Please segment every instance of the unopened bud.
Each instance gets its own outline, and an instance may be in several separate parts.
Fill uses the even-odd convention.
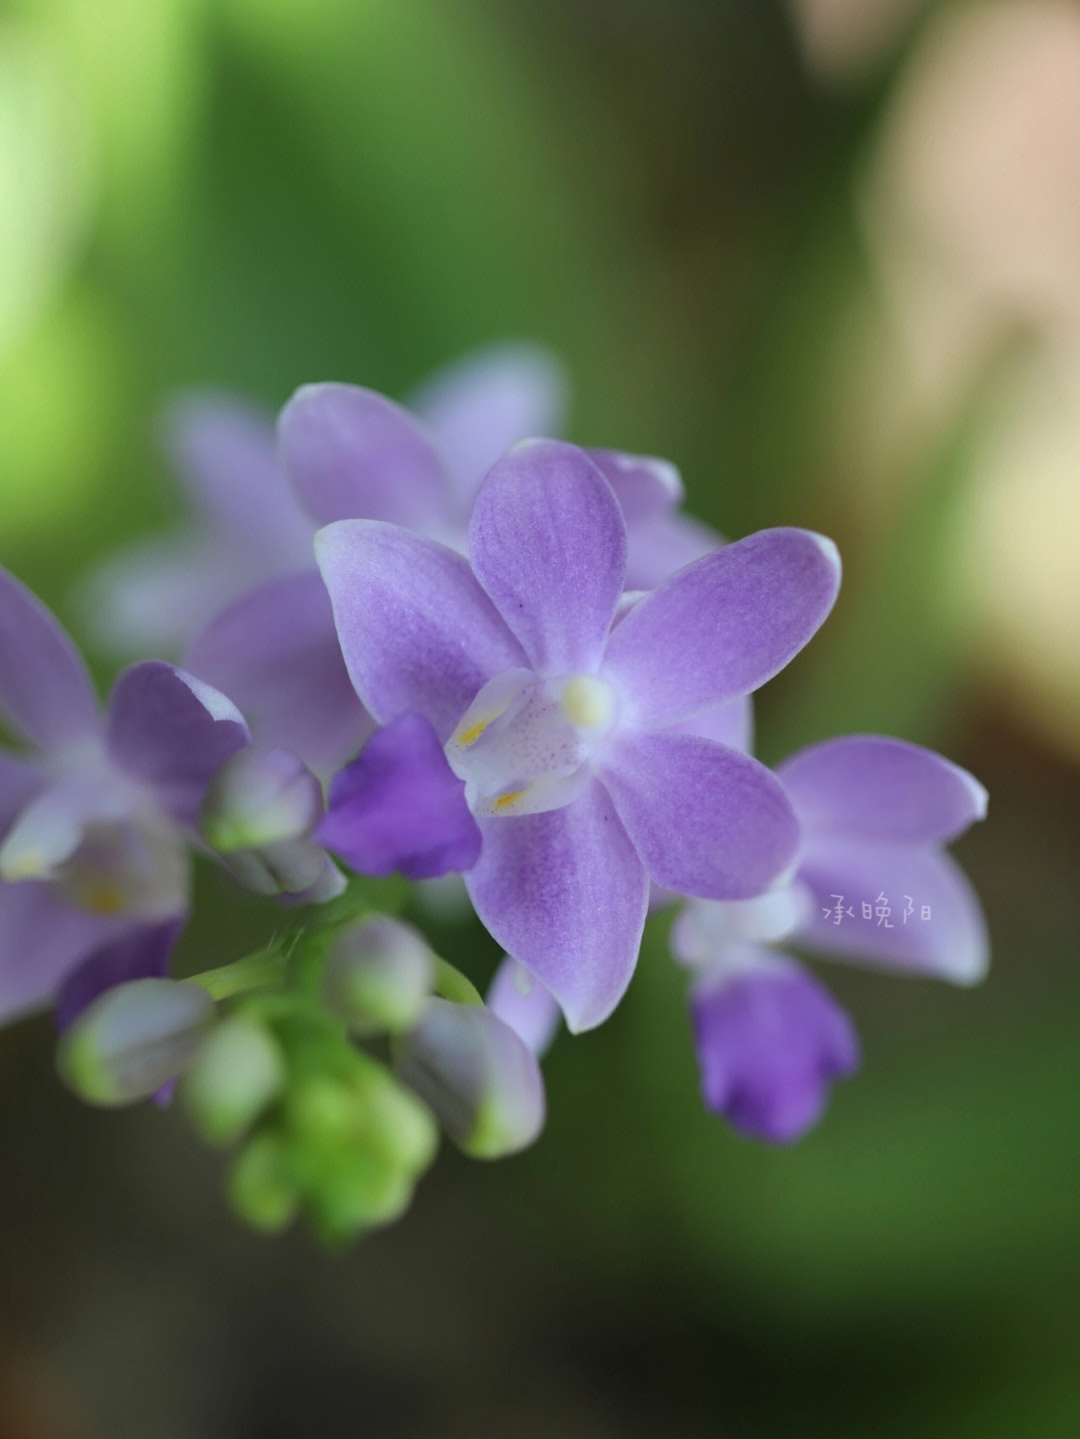
[[[203,835],[213,848],[224,853],[272,846],[308,835],[324,813],[320,782],[294,753],[251,744],[237,751],[217,770],[204,799],[200,820]]]
[[[331,1236],[337,1238],[351,1237],[363,1229],[389,1223],[401,1216],[411,1201],[415,1180],[411,1173],[382,1156],[362,1150],[358,1152],[336,1151],[326,1164],[318,1188],[310,1197],[311,1210],[318,1224]]]
[[[542,1129],[546,1112],[545,1089],[537,1060],[519,1036],[485,1007],[430,999],[419,1024],[393,1044],[394,1065],[400,1077],[431,1107],[454,1143],[473,1158],[497,1158],[530,1145]]]
[[[65,1032],[57,1051],[57,1067],[64,1082],[83,1099],[103,1106],[119,1106],[149,1097],[189,1066],[214,1020],[214,1003],[205,990],[198,985],[161,978],[147,978],[126,983],[106,991],[87,1007]]]
[[[300,1196],[290,1179],[284,1141],[277,1134],[266,1132],[254,1136],[245,1146],[237,1158],[229,1175],[227,1191],[230,1203],[238,1216],[253,1227],[268,1233],[276,1233],[287,1227],[295,1217],[300,1207]]]
[[[327,956],[322,985],[324,1003],[345,1022],[353,1033],[361,1036],[406,1030],[418,1021],[434,983],[435,958],[420,932],[398,920],[376,914],[349,926],[336,937]]]
[[[194,1129],[210,1144],[227,1145],[240,1137],[284,1088],[287,1063],[279,1043],[267,1029],[247,1018],[235,1017],[224,1021],[211,1033],[181,1081],[180,1096]]]
[[[224,865],[245,888],[260,894],[305,896],[311,890],[313,899],[330,898],[341,892],[342,885],[337,882],[338,872],[323,849],[312,840],[302,837],[263,845],[259,847],[223,852],[218,856]]]

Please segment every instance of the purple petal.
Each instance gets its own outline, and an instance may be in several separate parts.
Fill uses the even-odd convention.
[[[162,978],[167,975],[172,951],[185,921],[182,915],[160,923],[139,928],[107,942],[97,949],[68,974],[61,985],[54,1016],[57,1027],[62,1032],[99,995],[121,983],[144,978]]]
[[[424,428],[401,407],[371,391],[349,385],[326,383],[301,387],[284,408],[277,424],[284,464],[308,513],[320,525],[346,519],[372,519],[394,522],[427,533],[439,533],[452,522],[450,484],[444,462]]]
[[[454,484],[457,511],[463,531],[482,480],[496,460],[515,443],[529,437],[559,434],[565,414],[567,385],[564,372],[554,357],[537,347],[522,344],[496,346],[471,355],[440,372],[414,395],[410,407],[424,419],[447,459]]]
[[[110,756],[121,769],[158,790],[161,802],[173,817],[185,823],[195,823],[206,786],[222,762],[249,741],[248,729],[235,705],[218,691],[178,669],[159,661],[149,661],[130,667],[119,678],[110,697],[107,743]]]
[[[64,979],[99,946],[119,936],[132,925],[129,917],[91,914],[62,902],[51,884],[27,881],[9,884],[0,882],[0,1022],[6,1023],[50,1003]]]
[[[583,451],[556,441],[532,441],[518,447],[493,467],[477,498],[469,531],[469,551],[475,574],[538,672],[546,676],[590,671],[596,667],[622,591],[626,560],[625,526],[611,488]]]
[[[36,768],[8,754],[0,753],[0,841],[4,837],[14,820],[44,784],[43,778]]]
[[[983,978],[988,964],[988,940],[981,908],[972,887],[953,860],[943,852],[913,845],[811,836],[797,877],[811,889],[816,902],[808,923],[797,931],[798,940],[819,952],[892,969],[934,975],[965,985]]]
[[[605,449],[589,449],[586,454],[605,477],[616,496],[628,530],[633,526],[654,520],[683,501],[684,487],[678,471],[670,462],[652,457],[635,456]]]
[[[749,1136],[780,1143],[797,1139],[820,1118],[833,1081],[851,1073],[859,1063],[859,1045],[847,1015],[809,973],[784,957],[743,946],[738,954],[746,963],[719,980],[707,980],[695,988],[691,999],[692,1021],[701,1067],[703,1092],[707,1105]]]
[[[671,512],[644,523],[628,527],[627,586],[650,591],[657,588],[689,564],[720,549],[724,542],[721,536],[703,523],[687,515]]]
[[[651,728],[678,724],[731,698],[754,690],[785,666],[820,626],[835,600],[841,571],[833,543],[806,530],[781,529],[758,532],[696,562],[638,603],[612,632],[604,667],[620,685],[634,709],[636,721]]]
[[[101,728],[97,701],[86,667],[68,636],[39,600],[4,569],[0,569],[0,719],[9,723],[18,734],[36,748],[46,753]]]
[[[673,726],[670,732],[698,735],[734,749],[749,753],[753,747],[753,700],[748,694],[706,712],[681,725]]]
[[[807,834],[919,843],[943,843],[956,837],[975,821],[986,817],[987,791],[969,773],[930,750],[898,740],[875,736],[852,736],[833,739],[801,751],[777,768]]]
[[[344,521],[321,530],[316,538],[316,553],[333,608],[342,653],[355,690],[375,718],[384,723],[409,710],[426,715],[444,741],[481,687],[498,672],[525,666],[522,651],[479,586],[463,556],[396,526],[367,521]]]
[[[334,771],[355,755],[373,724],[358,700],[341,655],[329,598],[317,570],[273,581],[241,599],[219,614],[190,647],[184,659],[185,668],[232,697],[246,718],[256,739],[266,746],[295,752],[321,775]]]
[[[753,758],[696,736],[669,733],[637,734],[619,736],[598,772],[633,843],[653,880],[678,892],[716,900],[749,899],[764,892],[795,861],[800,839],[799,827],[787,796],[774,775]]]
[[[261,409],[222,393],[194,392],[174,396],[158,418],[161,443],[178,478],[184,483],[199,515],[218,533],[224,533],[241,559],[255,548],[272,555],[280,572],[309,558],[314,526],[299,505],[279,460],[273,418]]]
[[[485,1000],[487,1007],[515,1032],[537,1057],[542,1057],[555,1036],[561,1017],[560,1009],[549,992],[515,960],[507,957],[497,971]]]
[[[414,880],[470,869],[480,853],[481,833],[466,803],[463,784],[450,769],[433,727],[419,714],[404,714],[373,734],[358,759],[334,778],[330,786],[327,812],[314,836],[362,874],[385,875],[397,869]]]
[[[483,845],[478,863],[465,877],[476,913],[500,945],[538,978],[557,1000],[573,1033],[593,1027],[609,1017],[628,985],[636,963],[647,906],[648,877],[603,788],[594,782],[578,800],[563,809],[526,816],[482,821]]]

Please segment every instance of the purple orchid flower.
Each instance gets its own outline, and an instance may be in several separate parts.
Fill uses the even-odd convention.
[[[560,388],[551,362],[533,351],[503,350],[466,363],[420,394],[420,419],[375,392],[339,383],[304,386],[284,408],[278,426],[282,462],[308,520],[308,554],[313,526],[343,519],[375,519],[399,525],[465,553],[472,507],[487,470],[512,442],[549,429]],[[260,741],[297,752],[324,776],[351,759],[372,728],[344,672],[325,589],[313,569],[261,586],[225,610],[195,641],[184,658],[185,666],[236,698]],[[718,547],[719,538],[705,526],[676,512],[684,491],[676,469],[663,461],[596,450],[591,457],[616,492],[628,530],[628,584],[649,590],[676,569]]]
[[[851,1072],[858,1063],[858,1045],[846,1015],[807,969],[771,946],[788,941],[827,955],[971,985],[985,974],[989,949],[981,909],[968,881],[942,847],[986,813],[986,791],[970,774],[925,748],[873,735],[834,739],[803,750],[777,768],[804,833],[799,867],[789,884],[761,898],[740,903],[691,902],[677,919],[670,938],[674,955],[696,970],[691,1005],[707,1103],[743,1131],[777,1142],[796,1138],[816,1121],[824,1107],[832,1081]]]
[[[98,992],[121,979],[163,972],[187,904],[186,838],[210,775],[249,738],[239,711],[223,695],[167,664],[152,661],[135,665],[120,675],[103,716],[82,659],[50,613],[8,573],[0,570],[0,715],[27,747],[27,754],[0,756],[0,1019],[7,1020],[53,1001],[67,985],[67,1017]]]
[[[600,1023],[618,1003],[636,963],[651,878],[679,892],[726,900],[761,894],[794,861],[800,835],[790,803],[771,773],[744,753],[679,728],[763,684],[796,654],[827,616],[839,586],[839,561],[832,543],[805,530],[765,531],[699,559],[617,618],[626,570],[626,523],[611,485],[584,451],[558,442],[536,441],[519,446],[494,466],[477,498],[468,532],[471,564],[449,547],[380,521],[342,520],[319,532],[315,545],[348,671],[364,705],[383,724],[411,711],[432,724],[483,834],[480,859],[465,876],[474,908],[495,939],[554,995],[575,1032]]]

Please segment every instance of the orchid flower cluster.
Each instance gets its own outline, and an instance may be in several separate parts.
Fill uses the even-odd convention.
[[[20,582],[0,572],[0,713],[16,744],[0,756],[0,1017],[52,1007],[60,1033],[58,1069],[79,1096],[105,1106],[174,1096],[205,1141],[236,1149],[227,1186],[234,1209],[254,1226],[276,1231],[302,1212],[319,1234],[345,1239],[401,1214],[444,1133],[468,1154],[494,1159],[532,1143],[546,1120],[540,1060],[562,1021],[573,1034],[604,1023],[629,987],[650,910],[674,910],[671,954],[690,971],[690,1011],[706,1103],[743,1133],[776,1142],[797,1138],[819,1118],[833,1081],[855,1070],[859,1047],[847,1016],[787,945],[970,983],[984,972],[988,949],[978,901],[943,847],[986,811],[982,786],[951,762],[902,740],[852,735],[809,747],[772,772],[752,756],[751,694],[796,656],[830,613],[841,578],[836,547],[814,532],[777,527],[729,544],[681,511],[682,482],[667,462],[525,436],[559,429],[561,377],[542,354],[503,350],[478,358],[431,383],[409,411],[370,391],[332,383],[299,389],[276,424],[223,397],[193,396],[171,410],[166,440],[200,517],[183,538],[114,557],[82,587],[102,639],[180,657],[142,660],[121,672],[103,712],[73,642]],[[191,854],[213,856],[239,884],[281,905],[272,943],[235,961],[175,980],[169,966],[187,914]],[[457,884],[506,957],[482,994],[398,914],[411,884],[446,876]]]

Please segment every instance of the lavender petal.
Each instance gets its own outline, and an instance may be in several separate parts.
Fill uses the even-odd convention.
[[[64,979],[101,945],[120,936],[131,927],[131,919],[124,916],[91,914],[62,901],[51,884],[26,881],[15,883],[0,883],[0,1022],[7,1023],[51,1003]]]
[[[342,521],[318,532],[315,551],[331,601],[341,649],[354,688],[372,715],[383,724],[405,711],[425,714],[444,742],[482,685],[499,672],[525,666],[521,649],[481,589],[463,557],[442,546],[395,526],[369,521]]]
[[[515,960],[507,957],[497,970],[485,1000],[487,1007],[515,1032],[538,1058],[542,1057],[555,1037],[561,1018],[559,1007],[548,990]]]
[[[236,706],[217,690],[181,670],[159,661],[148,661],[132,666],[119,677],[109,703],[107,742],[109,754],[118,767],[156,789],[163,807],[178,821],[194,824],[207,784],[222,762],[250,740],[247,728]]]
[[[95,950],[64,978],[57,998],[54,1019],[58,1030],[64,1031],[81,1012],[101,994],[121,983],[144,978],[162,978],[167,975],[172,952],[184,923],[182,914],[156,924],[140,927],[108,941]]]
[[[318,840],[362,874],[385,875],[397,870],[416,880],[469,869],[480,854],[481,833],[466,803],[463,784],[450,769],[432,725],[419,714],[404,714],[373,734],[357,759],[331,781],[327,812],[314,833]]]
[[[245,596],[219,614],[189,648],[184,659],[185,668],[231,697],[243,713],[256,740],[268,747],[293,751],[322,776],[335,771],[355,755],[373,727],[350,682],[338,642],[330,600],[317,570],[277,579]]]
[[[654,881],[682,893],[717,900],[749,899],[762,893],[792,865],[800,842],[799,826],[783,788],[769,770],[747,755],[693,735],[630,733],[618,738],[597,772],[609,792],[619,817]]]
[[[932,751],[898,740],[877,736],[845,736],[812,746],[787,759],[777,770],[808,834],[918,843],[943,843],[960,835],[972,822],[986,817],[987,791],[967,772]]]
[[[593,671],[599,660],[623,586],[626,561],[625,525],[611,488],[583,451],[557,441],[531,441],[515,448],[493,467],[477,498],[469,530],[469,552],[475,574],[506,623],[522,645],[534,669],[546,676]]]
[[[784,956],[740,946],[737,966],[720,978],[706,978],[695,987],[691,1000],[692,1021],[701,1068],[703,1093],[707,1104],[747,1135],[779,1144],[797,1139],[820,1118],[833,1081],[851,1073],[859,1064],[859,1044],[847,1015],[809,973]]]
[[[601,785],[593,782],[584,794],[568,807],[539,814],[482,821],[483,845],[478,863],[465,877],[476,913],[500,945],[534,974],[558,1002],[573,1033],[593,1027],[605,1020],[623,995],[635,968],[647,906],[648,876]]]
[[[100,729],[100,715],[97,700],[85,665],[66,633],[40,601],[8,572],[0,568],[0,719],[10,724],[19,735],[40,751],[49,752]]]
[[[612,632],[604,667],[622,688],[640,724],[660,728],[683,722],[734,697],[756,689],[786,665],[820,626],[835,600],[841,571],[833,543],[806,530],[780,529],[759,532],[695,562],[636,604]]]

